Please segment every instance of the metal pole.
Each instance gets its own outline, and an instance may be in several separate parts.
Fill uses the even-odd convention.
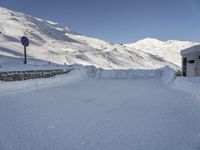
[[[24,64],[27,64],[26,51],[26,47],[24,45]]]

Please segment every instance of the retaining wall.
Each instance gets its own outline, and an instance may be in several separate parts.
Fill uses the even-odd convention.
[[[31,79],[42,78],[47,78],[52,77],[57,75],[69,73],[72,69],[65,70],[63,69],[56,69],[54,70],[37,70],[21,71],[12,71],[4,72],[0,72],[0,81],[18,81]]]

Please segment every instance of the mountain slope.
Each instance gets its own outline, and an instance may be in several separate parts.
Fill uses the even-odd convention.
[[[18,58],[23,58],[23,48],[20,42],[21,36],[26,35],[30,40],[30,45],[27,50],[28,56],[34,59],[39,59],[56,63],[61,64],[71,64],[94,65],[98,67],[107,68],[123,69],[128,68],[138,68],[142,69],[163,67],[161,66],[169,65],[174,68],[180,68],[180,55],[179,53],[182,48],[189,47],[198,43],[183,42],[183,46],[173,42],[171,44],[169,41],[169,47],[160,46],[156,42],[154,46],[145,42],[147,44],[138,44],[138,42],[134,44],[126,45],[114,44],[101,40],[84,36],[72,31],[67,28],[62,26],[57,23],[37,18],[17,12],[12,11],[5,8],[0,8],[0,54],[0,58],[6,57],[10,59],[0,59],[0,64],[5,64],[7,60]],[[151,48],[156,46],[160,47],[157,49]],[[21,64],[21,61],[15,63]],[[169,58],[173,55],[173,59]],[[168,51],[168,47],[171,49]],[[144,43],[144,41],[140,43]]]
[[[124,45],[129,49],[139,49],[143,51],[144,52],[146,52],[156,56],[158,56],[177,65],[177,66],[181,66],[181,58],[180,51],[189,47],[200,44],[200,43],[191,42],[187,41],[181,41],[171,40],[163,42],[164,41],[158,41],[160,40],[150,38],[146,38],[146,39],[141,40],[135,43],[129,44]]]

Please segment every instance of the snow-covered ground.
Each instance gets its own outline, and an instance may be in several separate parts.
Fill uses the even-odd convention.
[[[67,69],[73,66],[71,65],[63,65],[50,62],[43,60],[31,58],[28,58],[28,61],[26,65],[24,64],[23,63],[24,59],[22,58],[15,58],[7,56],[4,56],[0,55],[0,72],[11,71],[22,71],[27,70],[44,70],[61,69]]]
[[[30,39],[30,45],[27,49],[27,55],[33,59],[49,61],[59,64],[72,64],[93,65],[104,68],[127,69],[133,68],[136,69],[156,69],[168,65],[173,68],[180,69],[181,64],[180,51],[183,49],[199,44],[194,42],[168,41],[165,42],[154,39],[146,39],[130,44],[115,44],[101,40],[84,36],[70,30],[54,22],[41,19],[28,15],[3,8],[0,7],[0,55],[5,57],[4,59],[8,57],[13,59],[18,58],[23,58],[23,48],[20,41],[20,38],[25,35]],[[8,63],[12,65],[15,63]],[[17,63],[22,63],[21,61]]]
[[[42,150],[46,149],[51,150],[62,150],[66,149],[71,150],[80,150],[85,149],[90,150],[95,150],[100,149],[109,150],[113,149],[118,150],[142,150],[146,149],[151,150],[190,150],[199,149],[200,145],[200,104],[198,99],[186,92],[172,88],[175,81],[172,75],[170,79],[166,78],[173,72],[168,68],[148,72],[140,70],[141,71],[134,70],[108,71],[92,67],[77,69],[66,75],[62,75],[47,79],[42,79],[17,82],[0,82],[0,150],[22,150],[33,149]],[[162,83],[165,79],[169,81],[170,86]],[[124,78],[127,74],[127,79]],[[150,77],[149,72],[152,74]]]

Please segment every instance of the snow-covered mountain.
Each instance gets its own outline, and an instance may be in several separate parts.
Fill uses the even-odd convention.
[[[132,44],[126,44],[127,49],[138,49],[144,52],[149,53],[155,56],[159,56],[162,59],[164,59],[173,63],[177,65],[177,66],[181,66],[181,58],[180,51],[186,48],[196,45],[200,44],[200,43],[185,41],[170,40],[163,42],[165,41],[160,41],[156,39],[148,38],[144,39]]]
[[[33,17],[22,13],[16,12],[0,7],[0,58],[0,65],[8,63],[10,64],[10,60],[18,60],[11,63],[21,63],[19,58],[23,59],[23,48],[19,39],[24,35],[30,39],[30,45],[27,50],[28,56],[34,59],[38,59],[46,61],[49,61],[60,64],[72,64],[93,65],[104,68],[113,68],[117,69],[134,68],[139,69],[156,68],[168,65],[174,68],[179,68],[181,63],[180,50],[200,43],[173,41],[168,41],[164,42],[153,39],[145,39],[132,44],[114,44],[101,40],[84,36],[72,31],[67,28],[62,26],[57,23]]]

